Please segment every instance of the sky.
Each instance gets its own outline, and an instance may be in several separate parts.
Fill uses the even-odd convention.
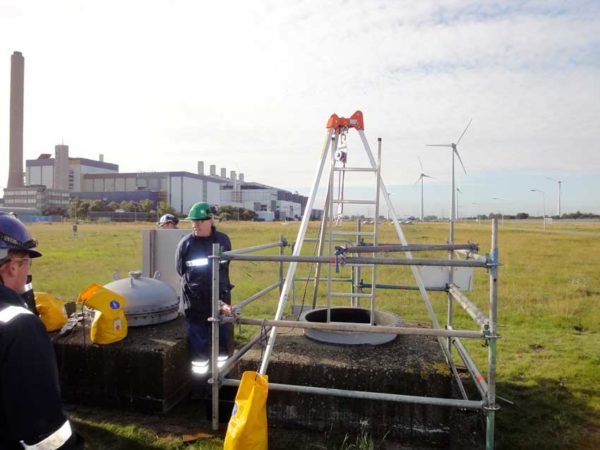
[[[600,213],[600,1],[477,1],[327,0],[201,2],[194,0],[52,0],[0,0],[0,187],[5,187],[8,175],[10,55],[19,50],[25,58],[24,157],[32,160],[42,153],[53,153],[55,144],[69,144],[70,156],[97,159],[103,153],[105,161],[118,164],[121,171],[196,171],[198,160],[244,174],[246,179],[309,195],[324,142],[326,122],[332,113],[347,118],[359,109],[364,113],[366,137],[374,154],[379,136],[382,140],[382,175],[398,215],[418,215],[420,206],[420,184],[414,185],[421,171],[431,176],[424,183],[424,215],[448,216],[451,194],[451,149],[425,145],[455,143],[471,119],[472,123],[457,147],[467,172],[456,162],[459,216],[493,212],[543,214],[556,214],[558,183],[548,178],[562,181],[561,213],[580,211]],[[348,166],[361,166],[365,152],[355,130],[348,131]],[[347,177],[348,195],[360,195],[373,180]]]

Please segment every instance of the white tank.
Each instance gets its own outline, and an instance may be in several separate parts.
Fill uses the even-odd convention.
[[[178,315],[179,300],[174,289],[166,283],[158,279],[154,278],[142,277],[141,272],[133,271],[129,273],[129,278],[120,279],[107,284],[103,286],[124,296],[128,300],[124,309],[127,320],[128,326],[134,327],[138,326],[159,324],[175,319]]]

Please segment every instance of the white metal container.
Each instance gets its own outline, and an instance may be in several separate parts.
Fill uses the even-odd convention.
[[[140,272],[129,272],[129,278],[120,279],[105,285],[105,287],[124,296],[127,300],[124,310],[127,320],[128,325],[131,327],[157,324],[167,322],[174,319],[178,316],[178,309],[179,301],[176,293],[174,289],[166,283],[158,279],[154,278],[143,277]]]

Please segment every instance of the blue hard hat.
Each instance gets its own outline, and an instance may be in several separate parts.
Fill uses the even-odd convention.
[[[12,215],[4,213],[0,215],[0,259],[6,258],[9,250],[13,250],[28,253],[31,258],[39,257],[43,255],[36,249],[37,241],[33,240],[28,230],[22,222]]]

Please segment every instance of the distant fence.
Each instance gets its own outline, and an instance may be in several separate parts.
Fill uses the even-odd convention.
[[[18,219],[25,223],[36,222],[60,222],[64,219],[59,215],[48,216],[40,215],[17,214]]]
[[[147,213],[143,212],[125,212],[103,211],[89,211],[88,214],[89,219],[94,221],[104,219],[104,220],[117,221],[127,222],[140,221],[156,221],[157,219],[154,214],[151,215]]]

